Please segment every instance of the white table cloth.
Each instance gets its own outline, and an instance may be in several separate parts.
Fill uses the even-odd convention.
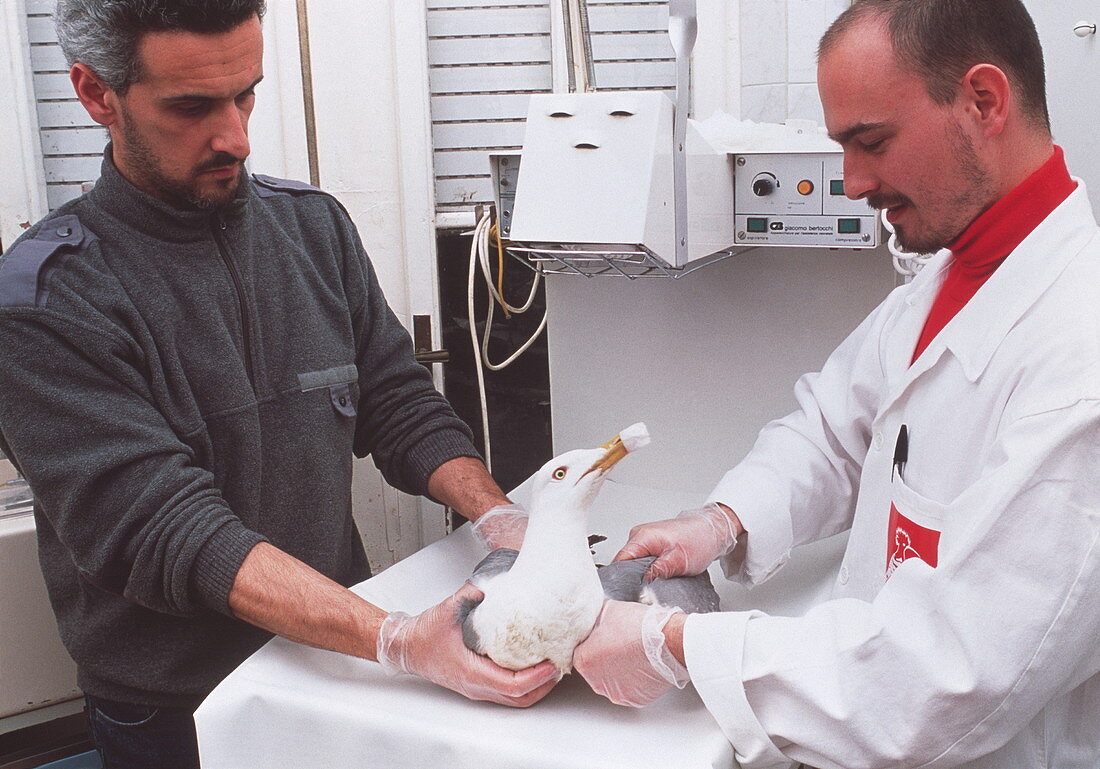
[[[710,769],[736,766],[732,750],[691,686],[672,692],[645,709],[620,708],[595,695],[579,675],[567,676],[543,701],[524,711],[470,700],[411,676],[387,677],[377,664],[276,638],[250,657],[209,696],[195,715],[203,769],[303,767],[404,769],[438,767],[449,769],[604,769],[651,766],[663,769]],[[419,613],[459,589],[484,552],[466,526],[352,589],[381,608]],[[844,543],[830,541],[795,559],[779,576],[750,594],[712,572],[725,610],[755,605],[783,615],[799,612],[826,592]],[[666,517],[702,501],[702,495],[644,489],[607,481],[591,513],[590,531],[610,538],[596,548],[598,562],[608,562],[635,523]],[[512,497],[523,501],[526,488],[520,487]]]

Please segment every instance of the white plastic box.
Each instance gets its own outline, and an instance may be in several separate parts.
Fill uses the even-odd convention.
[[[726,153],[717,151],[688,123],[688,258],[677,264],[675,245],[672,124],[674,103],[663,92],[608,92],[604,93],[538,94],[531,97],[510,236],[512,240],[528,244],[574,244],[600,246],[641,246],[673,268],[725,249],[734,242],[732,161]]]

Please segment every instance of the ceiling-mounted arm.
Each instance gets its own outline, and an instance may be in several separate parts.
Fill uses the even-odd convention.
[[[686,155],[687,121],[690,108],[690,60],[697,36],[697,13],[696,0],[669,0],[669,35],[676,59],[676,84],[673,132],[673,169],[676,260],[678,264],[687,263],[688,241],[687,194],[687,159]]]
[[[569,91],[574,92],[589,92],[595,90],[595,84],[590,31],[589,27],[586,0],[563,0],[563,17],[566,30],[568,61],[569,59]]]

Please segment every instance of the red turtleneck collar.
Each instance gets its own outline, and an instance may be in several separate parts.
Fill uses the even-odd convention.
[[[970,299],[1015,248],[1056,208],[1072,193],[1076,186],[1066,167],[1063,150],[1055,145],[1053,155],[1040,168],[974,220],[950,246],[954,259],[934,302],[917,344],[912,360],[916,360],[934,338]]]

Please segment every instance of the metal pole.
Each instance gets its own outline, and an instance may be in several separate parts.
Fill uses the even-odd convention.
[[[676,92],[673,131],[673,157],[675,236],[675,258],[677,267],[682,267],[688,260],[687,179],[687,167],[686,146],[688,113],[690,108],[690,57],[697,38],[697,12],[695,0],[669,0],[669,35],[676,57]]]
[[[581,93],[595,90],[591,43],[586,0],[564,0],[564,13],[570,69],[570,85],[572,91]]]
[[[296,0],[302,82],[308,163],[311,184],[316,187],[320,187],[320,180],[316,128],[316,121],[313,91],[307,0]]]

